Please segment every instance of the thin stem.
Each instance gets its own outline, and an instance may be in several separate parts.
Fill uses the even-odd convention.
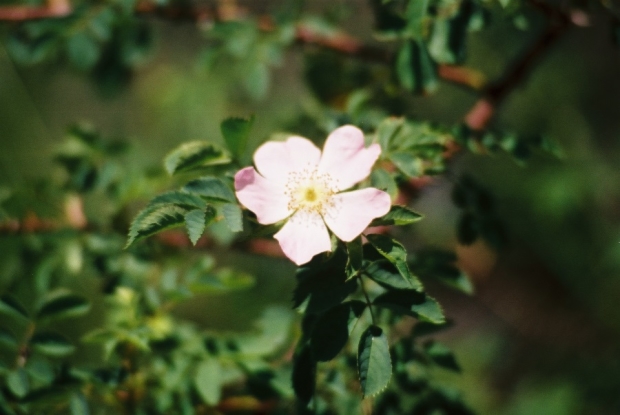
[[[374,326],[375,324],[376,326],[376,320],[372,306],[370,299],[367,292],[365,288],[360,273],[357,277],[359,283],[363,293],[366,300],[366,303],[370,311],[371,317]]]

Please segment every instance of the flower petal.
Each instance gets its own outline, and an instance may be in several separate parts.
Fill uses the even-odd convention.
[[[377,144],[373,144],[367,148],[364,147],[364,136],[361,130],[356,127],[350,125],[346,125],[334,130],[328,137],[325,143],[318,170],[319,172],[329,174],[337,183],[338,190],[344,190],[349,188],[363,180],[370,175],[371,169],[381,152],[381,147]]]
[[[257,169],[264,177],[275,181],[286,182],[289,173],[302,170],[308,168],[314,169],[320,160],[321,152],[311,141],[305,138],[297,136],[293,136],[282,142],[269,141],[263,144],[257,149],[254,155],[254,162]]]
[[[333,205],[324,216],[325,221],[330,230],[340,239],[346,242],[350,242],[362,233],[374,218],[380,217],[386,214],[390,210],[391,204],[391,197],[385,192],[375,188],[366,188],[364,189],[337,194],[332,197]]]
[[[291,218],[274,237],[278,240],[285,255],[295,263],[299,265],[309,262],[316,254],[327,251],[331,251],[331,244],[329,234],[321,216],[315,213],[310,213],[298,211]]]
[[[237,197],[244,206],[256,214],[259,223],[264,224],[271,224],[286,218],[292,213],[288,208],[289,199],[285,194],[285,190],[282,184],[268,180],[263,177],[252,167],[246,167],[235,174],[235,189]]]

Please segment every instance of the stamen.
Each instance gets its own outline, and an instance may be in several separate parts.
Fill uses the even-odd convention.
[[[334,201],[332,197],[337,192],[337,183],[329,174],[317,172],[316,167],[309,166],[301,170],[289,173],[285,193],[289,197],[288,207],[291,211],[301,213],[296,216],[300,218],[305,218],[304,222],[308,221],[313,222],[312,218],[317,218],[317,215],[324,216],[334,207]]]

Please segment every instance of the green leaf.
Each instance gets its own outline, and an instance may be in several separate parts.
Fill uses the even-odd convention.
[[[222,206],[221,209],[222,214],[229,228],[233,232],[239,232],[243,231],[243,216],[241,208],[237,204],[233,203],[227,203]]]
[[[183,144],[172,151],[165,157],[164,162],[165,167],[168,173],[172,175],[181,172],[189,171],[194,169],[203,167],[230,163],[231,159],[223,150],[212,144],[205,141],[194,141]]]
[[[377,251],[391,263],[395,266],[401,276],[405,281],[409,282],[414,289],[422,289],[422,285],[416,276],[411,273],[407,265],[406,258],[406,250],[400,243],[386,236],[377,234],[367,235],[368,240]]]
[[[54,296],[43,303],[38,312],[36,318],[39,320],[43,319],[48,320],[56,320],[84,315],[89,311],[91,306],[88,300],[80,296],[73,294],[67,293]]]
[[[294,308],[299,308],[309,314],[320,313],[325,311],[342,302],[345,298],[356,290],[357,284],[355,280],[346,280],[345,268],[347,259],[347,255],[343,253],[339,248],[333,255],[326,260],[322,256],[317,256],[307,264],[299,268],[296,274],[298,282],[293,294],[293,298]]]
[[[425,44],[423,42],[407,41],[401,48],[398,54],[396,64],[396,71],[399,79],[403,87],[411,92],[420,93],[429,93],[434,91],[438,84],[438,78],[436,65],[429,54]]]
[[[401,117],[390,117],[385,119],[381,122],[377,128],[377,140],[381,147],[383,154],[388,154],[394,137],[398,134],[402,127],[405,120]]]
[[[429,0],[415,0],[409,2],[406,13],[407,19],[407,28],[409,32],[412,36],[416,38],[421,39],[424,33],[424,28],[423,24],[426,17],[428,6]]]
[[[320,316],[315,323],[310,342],[314,356],[317,361],[328,361],[333,359],[346,344],[353,325],[366,308],[366,304],[360,301],[354,300],[337,305]]]
[[[215,294],[236,290],[247,289],[255,285],[255,279],[252,275],[228,268],[220,268],[217,272],[204,274],[199,276],[188,285],[192,293],[204,293]]]
[[[216,359],[209,359],[201,362],[197,368],[193,380],[195,387],[203,401],[208,404],[214,406],[219,403],[221,396],[221,384],[222,380],[220,375],[222,368]]]
[[[392,175],[384,169],[380,168],[377,168],[372,171],[371,176],[371,185],[376,188],[382,190],[386,191],[390,196],[392,200],[396,199],[398,192],[398,187]]]
[[[170,191],[161,194],[155,197],[148,203],[147,207],[151,206],[160,205],[168,205],[173,204],[182,207],[190,209],[196,208],[203,209],[206,205],[205,201],[200,198],[200,197],[180,191]]]
[[[450,349],[446,346],[436,341],[430,341],[424,345],[424,349],[426,353],[431,359],[435,364],[443,368],[456,372],[461,372],[461,369],[456,360],[456,359]]]
[[[395,152],[391,154],[390,153],[389,158],[400,171],[409,177],[418,177],[424,174],[424,170],[422,160],[414,155],[413,153],[407,152]]]
[[[170,228],[183,225],[185,221],[185,216],[190,209],[175,205],[155,205],[153,206],[148,206],[138,214],[131,224],[126,247],[130,246],[133,242]]]
[[[454,16],[448,19],[435,19],[428,45],[429,52],[437,62],[449,64],[462,64],[466,57],[466,45],[467,35],[470,30],[470,23],[475,13],[476,9],[473,2],[465,1],[460,3],[458,11]]]
[[[89,415],[90,413],[89,407],[86,398],[83,393],[79,392],[75,392],[71,394],[69,408],[70,406],[70,415]]]
[[[441,324],[445,322],[445,317],[440,305],[433,298],[422,292],[414,290],[391,290],[377,297],[373,302],[375,305],[389,309],[395,312],[409,315],[417,318],[420,320],[436,324]]]
[[[24,397],[28,393],[30,389],[30,385],[26,370],[21,367],[17,369],[10,372],[6,378],[7,386],[12,393],[16,396],[20,398]]]
[[[377,394],[386,388],[391,378],[392,372],[392,368],[388,342],[385,333],[377,326],[374,325],[367,328],[362,335],[360,339],[358,351],[358,368],[362,391],[364,397],[371,397]]]
[[[16,349],[18,346],[18,341],[14,334],[7,330],[2,328],[0,328],[0,346],[4,346],[4,347],[12,349]]]
[[[216,214],[214,209],[209,205],[206,210],[196,209],[192,210],[185,214],[185,222],[189,238],[194,246],[201,237],[208,222],[212,221],[215,217]]]
[[[311,400],[314,394],[316,383],[316,362],[313,358],[310,346],[306,344],[301,349],[294,357],[293,365],[292,378],[293,389],[298,399],[302,402],[306,404]]]
[[[36,332],[30,340],[30,346],[35,350],[45,355],[53,357],[61,357],[72,353],[76,349],[65,337],[53,332]]]
[[[54,371],[55,367],[47,358],[35,355],[29,356],[25,367],[30,378],[34,380],[48,385],[52,383],[56,377],[56,373]]]
[[[221,132],[225,142],[229,150],[234,157],[239,158],[242,156],[246,149],[250,131],[254,121],[254,116],[247,119],[239,118],[229,118],[223,121],[220,125]]]
[[[426,249],[416,253],[411,259],[409,264],[412,270],[423,278],[431,278],[436,279],[449,286],[467,294],[472,294],[474,290],[473,286],[467,275],[458,268],[455,264],[457,257],[453,252],[436,249]]]
[[[363,260],[363,255],[362,242],[361,237],[357,237],[352,241],[346,244],[346,248],[348,256],[347,262],[345,270],[346,270],[347,279],[357,276],[362,268]]]
[[[213,201],[235,202],[236,200],[234,193],[226,183],[219,178],[211,177],[203,177],[192,181],[191,181],[182,188],[182,191],[193,194],[195,194]]]
[[[29,319],[28,313],[24,307],[20,302],[10,295],[6,294],[0,297],[0,314],[14,318],[23,319]]]
[[[374,281],[386,288],[403,289],[415,289],[419,285],[414,285],[410,279],[404,279],[394,265],[387,260],[383,259],[369,263],[364,272]]]
[[[416,222],[422,219],[424,217],[422,215],[404,206],[397,205],[393,205],[390,210],[387,214],[380,218],[374,219],[369,226],[385,226],[383,225],[392,226],[403,226],[411,224]]]
[[[101,48],[98,42],[88,34],[84,32],[78,32],[67,39],[67,51],[69,60],[77,69],[85,71],[92,69],[99,60],[101,53]]]

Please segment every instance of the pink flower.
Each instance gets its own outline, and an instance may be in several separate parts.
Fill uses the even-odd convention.
[[[235,188],[237,197],[243,205],[256,214],[258,222],[262,224],[272,224],[288,218],[281,230],[274,235],[286,256],[298,265],[308,262],[316,254],[332,250],[328,228],[341,240],[348,242],[360,235],[373,219],[384,215],[390,210],[391,200],[386,192],[373,188],[343,192],[368,177],[381,151],[379,144],[373,144],[365,149],[363,132],[354,126],[347,125],[337,129],[328,136],[322,153],[309,139],[296,136],[289,137],[285,142],[267,142],[260,146],[253,155],[256,168],[246,167],[235,174]]]

